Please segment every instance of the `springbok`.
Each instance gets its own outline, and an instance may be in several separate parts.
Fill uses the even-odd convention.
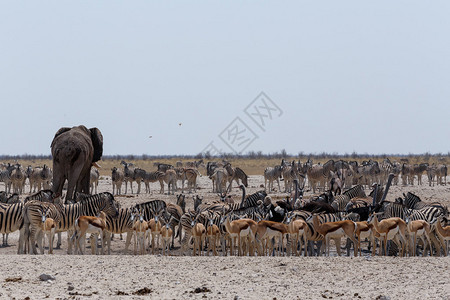
[[[95,234],[96,236],[100,236],[102,248],[101,251],[102,256],[104,253],[104,245],[103,232],[106,226],[106,214],[102,210],[98,217],[88,216],[81,216],[75,220],[75,232],[71,239],[74,240],[75,238],[75,255],[78,249],[82,255],[84,254],[81,245],[82,240],[83,242],[83,247],[86,233]],[[91,247],[95,247],[97,243],[97,239],[95,239],[95,245],[91,244]],[[94,253],[98,254],[97,248]]]
[[[307,223],[302,219],[294,219],[293,221],[293,215],[291,212],[287,217],[286,222],[288,229],[289,238],[291,245],[291,255],[295,255],[298,256],[301,254],[302,248],[302,236],[305,243],[305,248],[306,246],[306,231]],[[300,246],[299,251],[297,251],[297,247],[300,242]]]
[[[241,242],[241,238],[248,237],[249,239],[247,244],[249,247],[249,251],[252,252],[250,248],[250,244],[254,242],[257,229],[257,224],[254,220],[248,219],[242,219],[230,221],[230,216],[231,215],[227,214],[222,216],[221,220],[221,224],[225,224],[224,225],[231,241],[230,244],[230,251],[231,255],[234,255],[234,248],[236,245],[235,239],[237,239],[238,249],[238,255],[241,256],[242,254]]]
[[[342,237],[347,236],[356,246],[355,233],[357,227],[356,223],[350,220],[346,220],[333,222],[328,222],[320,224],[319,220],[316,214],[312,214],[306,221],[312,219],[313,225],[316,231],[324,236],[324,246],[327,252],[328,257],[330,249],[329,240],[332,239],[335,241],[336,249],[339,256],[341,255],[340,242]],[[355,245],[354,248],[354,256],[357,256],[357,250]]]
[[[145,239],[148,228],[148,224],[144,219],[144,211],[138,211],[137,215],[140,217],[135,221],[133,226],[134,236],[134,254],[137,255],[137,248],[141,249],[140,250],[140,255],[146,254],[145,253]]]
[[[379,222],[377,215],[382,213],[374,213],[369,216],[368,223],[374,225],[373,229],[380,235],[380,239],[382,243],[381,247],[383,248],[383,242],[384,244],[384,254],[387,255],[387,240],[393,240],[396,245],[401,249],[401,256],[403,256],[406,242],[407,244],[406,233],[406,225],[405,221],[400,218],[396,217],[385,219]],[[399,235],[402,241],[399,241],[398,237]]]
[[[257,223],[257,231],[255,235],[256,243],[257,241],[258,252],[266,255],[267,247],[267,243],[274,238],[278,239],[278,245],[277,250],[279,256],[283,251],[283,241],[284,237],[288,234],[288,226],[282,223],[264,220],[262,220]],[[262,241],[265,241],[266,246],[265,248],[263,244],[262,250],[261,247]],[[273,250],[273,245],[270,250],[269,255]]]
[[[154,218],[149,221],[148,222],[149,236],[149,240],[151,239],[152,254],[155,254],[155,247],[159,249],[160,239],[160,237],[162,225],[160,221],[161,216],[165,210],[161,210],[159,213],[155,213],[152,209],[151,211],[154,217]],[[156,247],[155,244],[155,239],[156,241]]]
[[[49,243],[49,254],[53,254],[53,238],[55,234],[56,226],[54,219],[50,218],[47,217],[49,211],[48,207],[44,212],[41,211],[42,222],[41,226],[41,230],[40,234],[44,235],[43,236],[43,244],[45,247],[45,236],[47,236]],[[45,253],[44,252],[44,247],[40,247],[42,250],[41,254]],[[40,240],[39,238],[38,241]]]
[[[360,256],[361,256],[361,240],[369,239],[371,243],[372,246],[373,244],[372,251],[372,257],[373,255],[374,257],[376,248],[374,232],[373,231],[373,225],[368,223],[367,221],[359,221],[361,222],[356,222],[356,233],[355,231],[357,241],[357,245],[354,245],[356,246],[358,251]]]
[[[449,248],[447,244],[450,239],[450,226],[442,226],[442,220],[448,221],[445,217],[439,217],[436,224],[435,229],[436,227],[436,232],[441,242],[442,246],[444,250],[444,255],[448,255]],[[440,250],[437,252],[440,253]]]
[[[160,234],[162,242],[162,254],[165,255],[169,253],[171,237],[172,237],[173,231],[171,227],[170,228],[170,223],[173,217],[171,216],[168,220],[164,218],[165,224],[165,225],[161,227]]]
[[[209,219],[208,221],[208,225],[206,229],[206,236],[208,243],[207,256],[209,256],[209,252],[211,251],[213,255],[213,256],[217,256],[216,245],[217,245],[217,241],[220,237],[220,231],[218,227],[218,226],[213,223],[213,219]]]
[[[429,244],[430,248],[431,256],[433,256],[433,254],[430,237],[429,236],[431,233],[431,228],[428,222],[424,220],[414,220],[412,221],[408,218],[406,218],[407,230],[410,240],[409,239],[410,245],[408,248],[411,249],[412,246],[412,256],[416,256],[417,240],[418,236],[422,240],[424,247],[423,252],[423,256],[425,256],[426,251]]]
[[[197,248],[200,256],[202,255],[202,248],[204,239],[206,234],[206,230],[203,224],[201,223],[197,223],[197,219],[200,214],[196,214],[198,215],[193,219],[191,217],[191,234],[194,242],[193,249],[193,256],[196,256],[197,250]]]

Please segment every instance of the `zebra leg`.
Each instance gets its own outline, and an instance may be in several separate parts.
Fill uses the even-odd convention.
[[[58,232],[57,234],[58,238],[57,240],[57,244],[55,248],[56,249],[61,249],[61,244],[62,232]]]

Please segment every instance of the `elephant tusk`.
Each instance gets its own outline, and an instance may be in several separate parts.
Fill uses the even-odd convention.
[[[102,167],[95,162],[93,162],[92,165],[93,166],[99,169]]]

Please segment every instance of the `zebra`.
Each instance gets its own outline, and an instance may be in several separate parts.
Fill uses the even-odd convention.
[[[198,161],[186,162],[185,165],[185,167],[194,168],[198,169],[200,166],[204,166],[203,161],[203,159],[201,159]]]
[[[181,216],[185,213],[185,205],[186,207],[185,195],[181,194],[177,195],[177,204],[173,204],[171,203],[167,204],[167,209],[166,207],[167,212],[171,217],[169,222],[169,226],[173,229],[172,236],[172,248],[174,248],[175,231],[175,227],[179,226],[178,227],[176,235],[179,237],[179,241],[181,245],[182,231],[182,227],[180,224],[180,220]]]
[[[330,171],[333,171],[335,167],[334,164],[335,164],[334,160],[330,160],[325,163],[326,164],[320,165],[321,164],[314,165],[309,168],[307,172],[307,175],[309,183],[313,190],[313,193],[315,193],[317,183],[319,183],[321,188],[325,191],[326,185],[325,187],[327,180],[328,179],[330,175]]]
[[[147,173],[144,169],[139,168],[135,168],[133,177],[137,184],[138,185],[137,194],[140,194],[141,186],[141,182],[144,181],[145,177],[146,177]]]
[[[427,170],[428,166],[428,164],[426,163],[422,163],[420,164],[416,164],[413,166],[413,170],[412,174],[413,178],[414,181],[414,176],[417,176],[418,180],[418,185],[422,185],[422,177],[423,173]]]
[[[21,203],[20,198],[19,200],[19,196],[17,193],[13,193],[11,196],[7,197],[6,193],[2,191],[1,193],[0,191],[0,203],[10,204]]]
[[[135,215],[131,208],[120,208],[118,212],[117,216],[113,216],[109,215],[106,216],[106,227],[104,233],[105,247],[108,247],[108,255],[112,251],[110,250],[111,246],[111,236],[114,234],[120,234],[127,233],[125,247],[125,254],[129,253],[128,252],[128,248],[130,244],[133,233],[133,226]]]
[[[177,169],[178,168],[182,168],[183,166],[183,162],[181,161],[177,161],[176,164]]]
[[[157,170],[162,172],[166,172],[167,170],[174,169],[173,165],[161,163],[160,162],[157,166]]]
[[[124,180],[124,175],[122,171],[116,167],[114,167],[110,170],[112,171],[112,176],[111,176],[113,188],[113,194],[119,195],[120,193],[121,195],[121,187]]]
[[[380,184],[383,185],[385,184],[390,173],[393,173],[394,166],[389,159],[390,158],[386,158],[379,164],[380,170]]]
[[[290,193],[292,189],[293,185],[293,182],[296,178],[298,181],[298,168],[295,162],[295,159],[290,165],[286,163],[285,162],[283,158],[281,165],[282,167],[282,174],[285,185],[285,193]]]
[[[15,167],[12,165],[8,164],[6,167],[6,169],[0,171],[0,182],[4,182],[5,186],[5,192],[7,192],[9,194],[11,191],[11,187],[12,183],[11,178],[11,173]]]
[[[132,183],[134,180],[134,165],[131,163],[127,163],[124,161],[121,162],[121,163],[124,167],[123,171],[124,175],[125,187],[125,195],[127,192],[127,184],[129,181],[130,185],[131,192],[133,195]]]
[[[26,203],[32,200],[35,200],[43,202],[53,202],[55,197],[56,196],[52,190],[47,189],[45,190],[41,190],[38,192],[28,196],[24,198],[24,203]]]
[[[226,184],[228,176],[228,172],[223,167],[219,167],[215,169],[213,174],[209,176],[213,183],[213,192],[223,193],[223,189],[226,189]]]
[[[414,183],[414,170],[412,165],[406,164],[404,163],[402,166],[401,172],[402,178],[402,184],[405,186],[410,184],[411,185],[415,184]]]
[[[164,193],[164,180],[166,175],[164,172],[158,171],[154,171],[152,172],[146,172],[145,176],[143,180],[145,184],[146,189],[146,193],[151,193],[150,187],[150,183],[156,182],[159,181],[160,185],[160,193]]]
[[[240,185],[240,187],[243,191],[242,202],[241,200],[240,208],[245,208],[259,206],[259,201],[264,201],[264,200],[267,196],[267,194],[265,190],[258,191],[254,193],[247,196],[245,196],[245,189],[243,185]]]
[[[0,203],[0,232],[3,236],[2,246],[8,246],[8,237],[9,233],[12,233],[22,228],[23,222],[23,210],[24,204],[22,203],[8,204]],[[23,243],[22,242],[21,235],[19,239],[19,244]]]
[[[379,166],[378,162],[370,160],[370,161],[363,164],[357,168],[358,171],[362,176],[363,181],[367,187],[369,187],[373,185],[373,183],[378,182],[378,178],[381,172]]]
[[[93,194],[95,187],[95,194],[97,194],[97,190],[99,178],[99,172],[97,168],[93,167],[92,166],[90,173],[90,193]]]
[[[154,217],[154,213],[158,214],[162,211],[166,211],[167,209],[167,205],[165,201],[161,200],[153,200],[146,202],[137,204],[132,207],[132,210],[141,211],[143,212],[143,216],[144,220],[150,220]]]
[[[27,172],[31,172],[28,176],[30,184],[30,194],[33,190],[35,193],[37,188],[37,190],[44,189],[50,189],[50,183],[52,179],[52,171],[45,163],[43,167],[37,167]]]
[[[422,208],[431,206],[440,205],[441,204],[437,202],[429,203],[423,202],[418,196],[410,192],[409,192],[405,195],[403,192],[404,199],[402,199],[402,203],[408,208],[413,209],[422,209]]]
[[[232,188],[232,184],[233,180],[239,185],[239,179],[241,180],[242,184],[246,187],[248,187],[248,177],[247,175],[241,168],[237,167],[231,167],[231,163],[227,163],[224,167],[229,175],[228,178],[229,185],[226,192],[230,192]]]
[[[25,171],[20,164],[15,164],[10,176],[13,188],[13,192],[16,193],[21,194],[23,191],[25,183],[26,177]]]
[[[168,169],[165,173],[164,177],[164,181],[168,186],[168,195],[170,195],[171,190],[173,195],[177,189],[177,175],[176,171],[172,168],[173,169]],[[164,193],[164,184],[162,187],[162,193]]]
[[[282,173],[282,166],[278,165],[274,167],[267,167],[264,171],[264,177],[266,190],[267,190],[267,188],[270,193],[273,189],[273,181],[276,180],[278,184],[278,191],[281,191],[279,179],[281,177]],[[269,185],[267,185],[267,181],[269,181]]]
[[[193,188],[195,194],[197,187],[197,176],[201,176],[201,175],[197,169],[193,168],[184,168],[184,177],[187,181],[187,185],[189,190],[188,192],[191,193],[191,189]],[[183,183],[182,188],[182,192],[183,194],[184,185]]]
[[[436,177],[436,184],[439,185],[445,184],[446,186],[447,166],[445,165],[437,165],[433,164],[432,166],[428,166],[427,171],[427,173],[429,181],[429,185],[433,184],[434,187],[434,177]],[[444,179],[444,183],[442,183],[442,178]]]
[[[340,195],[335,196],[333,201],[331,202],[331,206],[337,211],[344,211],[347,205],[350,201],[351,199],[356,198],[365,198],[366,196],[365,192],[364,191],[364,187],[361,185],[357,185],[345,191]]]

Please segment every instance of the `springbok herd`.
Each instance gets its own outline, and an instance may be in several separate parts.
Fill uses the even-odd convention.
[[[17,253],[44,253],[47,245],[49,253],[53,253],[55,240],[57,249],[62,246],[61,233],[67,231],[67,254],[83,254],[86,250],[86,234],[90,234],[89,241],[91,254],[110,254],[113,237],[126,233],[124,253],[175,255],[289,255],[293,256],[330,255],[330,244],[333,239],[337,254],[341,256],[341,239],[346,239],[347,256],[352,251],[354,256],[366,253],[385,255],[398,254],[402,256],[430,255],[434,256],[447,255],[450,237],[449,213],[446,204],[435,201],[422,201],[419,196],[409,191],[391,201],[386,200],[390,187],[398,185],[405,189],[423,185],[422,178],[427,178],[429,189],[437,189],[446,185],[447,167],[442,165],[395,163],[386,159],[380,162],[370,160],[362,163],[330,160],[323,164],[315,164],[309,160],[305,163],[281,161],[280,165],[268,166],[258,180],[247,175],[244,170],[225,161],[209,162],[178,162],[174,165],[155,163],[156,171],[147,171],[124,161],[111,170],[111,178],[101,179],[97,169],[92,168],[90,195],[78,193],[75,199],[64,199],[51,192],[52,171],[48,166],[24,168],[18,164],[3,164],[0,176],[5,188],[0,194],[0,229],[3,236],[3,247],[8,246],[8,234],[18,231]],[[98,193],[99,178],[108,191]],[[151,186],[159,184],[159,193],[152,193]],[[145,187],[145,193],[141,193],[141,182]],[[133,195],[133,183],[138,188]],[[237,189],[241,195],[232,194]],[[257,182],[257,187],[248,185]],[[133,250],[128,250],[133,242]],[[247,193],[251,188],[255,192]]]

